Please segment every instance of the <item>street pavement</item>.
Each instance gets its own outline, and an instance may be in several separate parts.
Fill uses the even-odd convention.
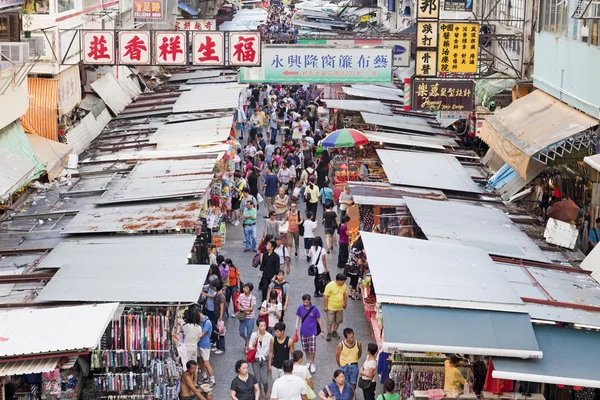
[[[244,341],[239,335],[239,323],[236,319],[230,318],[226,322],[226,352],[218,355],[211,353],[211,364],[214,370],[217,384],[213,392],[213,399],[218,400],[230,399],[230,384],[235,375],[235,362],[240,359],[245,359],[244,350]],[[313,277],[308,276],[307,271],[309,264],[303,256],[302,239],[298,258],[291,257],[291,274],[285,278],[291,285],[290,304],[284,318],[287,336],[294,337],[295,311],[302,302],[301,298],[304,293],[313,296],[314,290]],[[252,282],[254,286],[254,293],[257,298],[257,303],[260,304],[261,296],[258,286],[258,270],[253,268],[251,264],[254,253],[244,253],[243,230],[241,225],[237,227],[227,224],[226,242],[223,246],[220,253],[226,258],[231,258],[234,263],[240,270],[242,282]],[[334,339],[330,342],[318,337],[317,342],[316,366],[317,370],[313,377],[315,392],[323,388],[325,384],[332,380],[334,371],[338,368],[335,358],[335,348],[341,339]],[[351,327],[355,332],[356,339],[362,341],[363,355],[358,366],[361,366],[365,359],[364,353],[368,343],[372,341],[370,329],[364,314],[362,301],[349,299],[347,308],[344,314],[344,322],[339,328],[340,337],[344,328]],[[337,259],[338,255],[336,246],[331,254],[327,255],[327,265],[333,279],[337,273],[343,271],[337,268]],[[259,213],[259,219],[257,225],[257,236],[261,237],[267,219],[261,218],[265,215],[265,208],[261,202]],[[317,219],[319,225],[315,234],[325,239],[322,224],[322,207],[319,207]],[[323,298],[313,298],[313,302],[319,309],[322,315],[322,322],[325,329],[325,317],[323,311]],[[363,399],[362,390],[357,388],[357,399]],[[378,383],[377,393],[381,392],[382,386]],[[302,350],[300,341],[295,348]],[[304,216],[304,205],[299,205],[302,211]],[[270,380],[269,390],[273,384]]]

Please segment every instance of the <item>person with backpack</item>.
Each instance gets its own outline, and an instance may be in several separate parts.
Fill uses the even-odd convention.
[[[306,206],[307,212],[311,212],[316,219],[318,209],[319,199],[320,195],[319,188],[316,184],[316,178],[312,175],[309,180],[309,184],[305,189],[304,197],[305,195]]]
[[[275,278],[269,285],[268,291],[267,298],[270,298],[271,291],[277,293],[277,297],[278,301],[282,304],[282,309],[280,317],[278,322],[283,322],[284,315],[289,303],[290,289],[290,285],[285,279],[285,273],[282,268],[277,274]]]
[[[317,176],[317,174],[315,168],[315,164],[312,160],[304,164],[308,165],[307,166],[302,172],[300,179],[300,181],[302,184],[304,188],[310,183],[310,178],[314,177],[316,182]]]
[[[299,306],[296,312],[296,316],[295,333],[299,332],[303,349],[306,355],[308,369],[312,374],[317,370],[314,364],[316,351],[316,339],[318,335],[324,336],[324,331],[322,328],[321,315],[317,306],[311,303],[311,296],[305,293],[302,297],[303,304]]]

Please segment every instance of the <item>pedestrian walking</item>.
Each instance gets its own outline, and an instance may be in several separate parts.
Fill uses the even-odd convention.
[[[245,360],[238,360],[235,365],[235,370],[237,374],[232,381],[230,386],[231,396],[231,400],[258,400],[260,393],[258,382],[255,376],[249,373],[249,363]]]
[[[283,161],[280,169],[277,174],[277,177],[281,188],[283,188],[286,194],[290,192],[293,182],[294,177],[295,179],[296,173],[290,167],[291,165],[289,160]]]
[[[320,190],[320,198],[324,212],[327,208],[327,204],[331,202],[331,207],[329,208],[333,208],[333,190],[331,189],[329,180],[326,180],[323,187]]]
[[[338,264],[338,268],[345,268],[346,264],[348,261],[349,238],[347,232],[348,228],[347,224],[350,220],[350,217],[348,215],[344,215],[341,219],[339,229],[339,243]]]
[[[229,315],[229,306],[235,293],[241,292],[241,278],[240,273],[238,268],[234,265],[232,260],[228,258],[225,261],[229,268],[229,284],[226,289],[227,311]],[[235,319],[237,313],[235,310],[237,310],[237,304],[234,303],[234,313],[232,314]]]
[[[316,297],[323,297],[324,288],[322,284],[323,279],[325,274],[328,273],[326,258],[326,253],[323,244],[322,238],[319,236],[317,236],[309,252],[310,259],[311,265],[316,266],[316,273],[314,277],[314,286],[315,290],[314,295]]]
[[[316,343],[317,336],[324,337],[324,331],[322,326],[321,317],[318,307],[311,303],[311,296],[305,293],[302,297],[303,304],[299,306],[296,312],[296,319],[295,332],[300,334],[301,343],[307,359],[307,366],[312,374],[316,371],[316,367],[314,364],[317,344]]]
[[[331,341],[331,337],[338,338],[339,336],[337,330],[342,322],[343,324],[343,313],[347,305],[347,291],[345,282],[347,277],[339,272],[336,276],[336,280],[327,284],[324,291],[324,310],[327,315],[327,341]]]
[[[373,343],[369,343],[367,347],[367,357],[363,365],[359,371],[359,382],[358,384],[361,388],[363,392],[363,396],[364,400],[375,400],[376,382],[377,362],[376,355],[378,351],[378,346]]]
[[[275,252],[279,255],[280,259],[280,270],[285,270],[286,274],[290,274],[291,270],[291,259],[289,250],[283,243],[283,237],[280,235],[275,235],[275,239],[277,246]]]
[[[211,385],[215,384],[214,372],[210,363],[211,349],[211,337],[213,330],[213,326],[208,316],[204,315],[202,309],[200,311],[200,326],[202,330],[201,338],[198,343],[199,353],[201,361],[202,376],[201,381],[209,381]]]
[[[307,213],[311,211],[315,219],[317,215],[320,194],[319,189],[315,182],[316,178],[313,176],[309,178],[309,182],[306,188],[304,193],[306,204]]]
[[[212,400],[212,393],[204,394],[197,389],[197,384],[195,380],[194,381],[194,376],[197,376],[197,362],[194,360],[189,360],[186,364],[186,371],[182,375],[181,383],[180,396],[181,400]]]
[[[300,229],[300,225],[303,221],[297,208],[297,205],[294,201],[290,206],[290,210],[286,214],[285,220],[288,224],[288,230],[287,237],[288,249],[291,255],[292,247],[293,245],[295,249],[295,257],[298,258],[299,247]]]
[[[269,285],[267,297],[270,298],[270,293],[273,292],[277,293],[277,297],[278,301],[282,303],[282,309],[280,318],[279,322],[283,322],[283,318],[287,309],[289,303],[290,289],[290,285],[285,279],[285,274],[283,269],[280,269],[275,278]],[[283,250],[286,247],[281,246]]]
[[[274,211],[274,202],[277,191],[278,182],[277,177],[270,166],[267,166],[267,174],[265,178],[264,187],[264,191],[265,199],[264,197],[265,206],[268,212]]]
[[[242,177],[241,171],[237,170],[234,173],[234,180],[232,188],[231,205],[231,210],[232,212],[231,217],[232,223],[235,227],[239,225],[239,213],[242,197],[243,199],[243,190],[246,185],[246,181]]]
[[[276,215],[275,211],[270,211],[268,215],[268,219],[265,224],[265,231],[263,235],[263,236],[268,235],[270,235],[274,237],[279,235],[280,222],[276,220]]]
[[[226,297],[223,291],[222,283],[218,281],[213,284],[213,286],[215,293],[214,301],[215,305],[215,311],[216,329],[218,334],[218,338],[216,343],[216,347],[215,354],[222,354],[225,350],[225,329],[224,322],[226,311]]]
[[[238,298],[238,313],[237,318],[240,322],[239,331],[240,336],[244,339],[246,352],[248,348],[248,340],[252,332],[254,325],[256,301],[256,297],[252,294],[253,284],[247,281],[243,286],[242,294]]]
[[[270,334],[274,335],[274,325],[281,321],[283,308],[281,302],[278,298],[278,293],[275,291],[271,291],[268,296],[268,300],[262,302],[259,314],[262,318],[263,321],[267,322],[267,330]]]
[[[344,373],[340,368],[334,372],[333,377],[333,381],[329,383],[320,391],[318,396],[320,400],[355,400],[355,392],[351,385],[346,382],[346,377]]]
[[[312,400],[316,398],[316,394],[314,392],[314,388],[312,379],[312,375],[309,369],[308,365],[303,365],[303,352],[299,350],[295,350],[293,354],[293,359],[294,363],[293,368],[293,374],[299,377],[304,381],[306,389],[306,395],[308,400]]]
[[[337,218],[337,214],[332,210],[333,206],[333,203],[330,199],[325,206],[325,209],[323,215],[323,222],[325,234],[326,242],[327,253],[329,254],[333,249],[333,238],[338,226]]]
[[[278,193],[275,197],[274,202],[274,208],[276,215],[277,221],[284,221],[286,214],[288,210],[289,198],[283,186],[278,189]]]
[[[261,282],[259,287],[262,291],[262,297],[261,301],[267,300],[267,294],[269,285],[280,269],[280,259],[278,254],[274,251],[278,244],[273,240],[272,240],[266,244],[267,251],[262,254],[262,260],[260,268],[262,275]]]
[[[275,337],[271,345],[272,357],[269,364],[269,368],[273,380],[275,380],[283,375],[283,362],[292,358],[294,349],[294,340],[285,335],[286,324],[279,322],[274,327],[275,333]]]
[[[191,306],[184,317],[185,319],[185,323],[182,328],[184,336],[184,340],[183,343],[185,347],[188,359],[188,360],[198,361],[198,348],[199,342],[202,336],[202,329],[199,324],[200,320],[199,313],[192,311]],[[193,381],[198,382],[197,371]]]
[[[243,224],[245,239],[245,245],[246,247],[244,251],[256,251],[257,246],[256,231],[257,210],[255,209],[252,201],[246,201],[246,207],[243,213]]]
[[[304,246],[306,253],[307,262],[311,262],[310,255],[310,250],[314,243],[315,237],[315,232],[317,228],[317,223],[314,219],[314,214],[310,211],[306,211],[306,218],[303,222],[304,234]]]
[[[282,375],[274,381],[271,394],[271,400],[307,400],[306,392],[307,392],[305,383],[303,379],[293,374],[294,365],[293,361],[288,359],[282,362]]]
[[[358,363],[362,355],[362,350],[361,343],[355,339],[354,332],[351,328],[345,328],[343,332],[344,336],[344,340],[336,346],[336,361],[343,371],[346,377],[346,381],[351,385],[354,391],[356,388],[359,372]]]
[[[269,397],[268,382],[270,361],[272,358],[272,343],[274,338],[267,330],[267,323],[263,320],[256,320],[257,330],[250,337],[248,349],[252,350],[256,349],[255,358],[252,364],[253,371],[258,383],[261,397],[268,399]]]
[[[345,268],[344,273],[350,280],[350,285],[351,291],[350,298],[356,300],[360,299],[359,295],[358,284],[362,270],[365,265],[364,254],[361,250],[353,246],[350,252],[349,258]]]
[[[351,195],[349,186],[346,186],[343,192],[340,194],[338,202],[341,214],[340,218],[346,215],[346,211],[349,205],[353,205],[354,201],[352,194]]]

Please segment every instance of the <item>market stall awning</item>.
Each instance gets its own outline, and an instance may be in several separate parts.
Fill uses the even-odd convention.
[[[384,303],[395,303],[407,305],[442,307],[458,307],[468,309],[527,313],[525,306],[517,293],[498,267],[484,250],[460,245],[449,244],[376,233],[360,232],[369,262],[370,269],[378,301]],[[392,259],[402,260],[397,263],[389,263]]]
[[[103,304],[45,308],[25,308],[0,311],[0,356],[4,358],[55,353],[61,353],[78,350],[88,350],[96,347],[108,324],[112,319],[119,303]]]
[[[401,131],[426,134],[435,134],[436,132],[431,125],[429,125],[425,119],[421,118],[401,116],[399,115],[389,116],[360,112],[366,124],[397,129]]]
[[[456,141],[453,138],[444,136],[435,136],[415,135],[378,131],[364,131],[365,136],[372,142],[378,142],[381,144],[389,144],[415,148],[440,150],[444,151],[446,147],[452,147],[457,145]]]
[[[544,164],[550,164],[564,155],[587,147],[594,141],[586,130],[599,124],[598,120],[572,108],[566,104],[540,90],[537,90],[515,101],[509,106],[495,112],[495,114],[487,117],[480,134],[481,138],[521,176],[526,179],[532,158]]]
[[[387,352],[399,351],[455,353],[463,354],[527,358],[541,358],[543,354],[538,345],[528,314],[451,308],[382,304],[384,327],[384,335],[383,350]]]
[[[540,359],[531,359],[523,360],[504,358],[494,358],[493,362],[495,369],[492,374],[494,378],[554,384],[595,388],[600,388],[600,332],[579,330],[562,327],[550,326],[535,326],[534,330],[537,341],[544,356]]]
[[[395,185],[402,185],[474,193],[485,193],[484,189],[474,182],[466,168],[451,154],[388,150],[378,149],[377,152],[388,180]]]
[[[326,99],[324,101],[329,109],[336,109],[359,112],[363,111],[376,114],[392,115],[391,109],[386,105],[377,100],[340,100]]]
[[[4,362],[0,359],[0,376],[11,376],[29,374],[36,374],[53,371],[57,368],[62,368],[66,369],[73,366],[78,356],[74,356],[72,357],[54,357],[22,361]]]

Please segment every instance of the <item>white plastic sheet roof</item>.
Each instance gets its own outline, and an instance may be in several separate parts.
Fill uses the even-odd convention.
[[[343,87],[342,89],[344,93],[350,96],[366,98],[391,101],[394,102],[403,103],[404,99],[396,94],[385,93],[380,91],[376,92],[368,90],[363,90],[350,87]]]
[[[165,124],[158,128],[156,132],[150,137],[150,143],[157,143],[157,150],[167,150],[175,148],[186,147],[200,146],[224,142],[228,139],[233,121],[233,116],[227,117],[196,120],[177,123]]]
[[[379,142],[385,144],[394,144],[419,148],[423,148],[441,150],[445,150],[445,147],[457,146],[457,142],[453,139],[449,137],[441,136],[409,135],[409,134],[387,132],[375,131],[364,131],[365,136],[372,142]]]
[[[26,184],[34,177],[36,166],[30,161],[24,159],[17,155],[0,148],[0,200],[6,199],[6,198]]]
[[[189,91],[183,92],[174,105],[173,110],[174,113],[195,112],[210,110],[230,109],[234,109],[238,107],[238,101],[241,90],[245,90],[248,85],[230,84],[209,84],[196,87]]]
[[[411,131],[428,134],[435,134],[435,130],[422,118],[400,116],[400,115],[389,116],[360,112],[366,124],[369,124],[398,129],[400,130]]]
[[[496,209],[458,201],[436,201],[405,197],[406,204],[415,221],[429,240],[440,242],[457,242],[464,245],[484,249],[490,254],[544,262],[551,262],[534,241],[524,233],[501,211]]]
[[[119,303],[102,304],[49,308],[25,308],[0,311],[0,357],[13,357],[27,355],[63,352],[78,350],[88,350],[96,347],[100,339],[117,308]]]
[[[377,153],[382,162],[385,173],[391,184],[402,185],[475,193],[481,193],[485,191],[473,181],[469,173],[454,156],[449,154],[386,150],[378,149]]]
[[[343,110],[354,111],[363,111],[378,114],[388,115],[392,115],[391,109],[377,100],[340,100],[326,99],[325,102],[328,108],[331,109],[335,108]]]
[[[527,313],[526,309],[518,294],[499,268],[484,250],[464,246],[374,233],[360,232],[369,260],[369,264],[374,280],[375,289],[379,302],[414,305],[454,307],[483,310],[515,312]],[[402,260],[390,268],[389,261],[394,259]]]

